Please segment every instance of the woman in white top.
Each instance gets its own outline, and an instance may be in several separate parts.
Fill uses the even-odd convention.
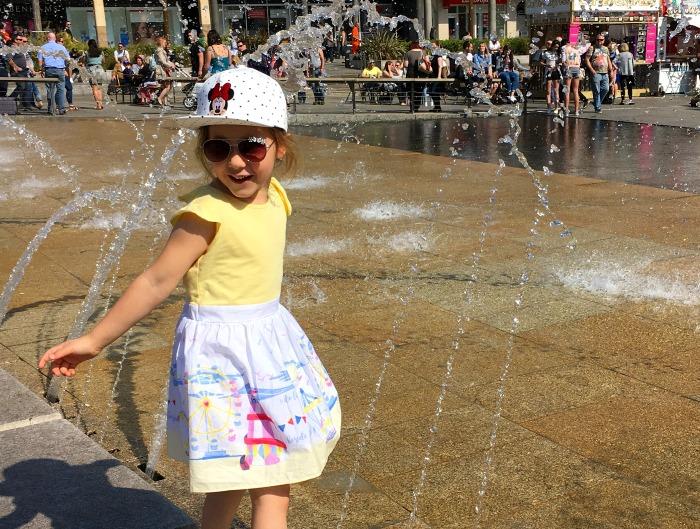
[[[546,82],[546,97],[548,109],[548,113],[552,113],[559,105],[559,93],[561,76],[560,65],[561,58],[559,52],[559,44],[554,42],[541,55],[540,63],[544,67],[544,71]]]
[[[582,76],[581,59],[582,55],[587,51],[588,46],[577,46],[568,42],[562,49],[561,59],[564,72],[566,86],[565,103],[565,113],[569,114],[570,97],[573,92],[574,98],[574,112],[576,116],[580,116],[580,109],[579,86]]]

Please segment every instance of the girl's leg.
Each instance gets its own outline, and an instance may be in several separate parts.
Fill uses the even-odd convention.
[[[561,83],[557,80],[553,80],[555,81],[552,81],[553,87],[553,95],[554,93],[553,102],[553,108],[555,108],[556,109],[559,105],[559,89],[560,91],[559,83]]]
[[[572,85],[572,79],[568,77],[565,81],[566,88],[565,99],[565,110],[569,110],[570,101],[570,97]],[[578,94],[576,94],[575,97],[575,101],[577,102],[578,98]],[[576,108],[578,103],[576,103],[575,108],[576,111]]]
[[[233,491],[229,491],[210,493],[206,494],[202,515],[201,529],[229,529],[231,525],[233,518],[237,510],[244,492],[244,490],[237,490]]]
[[[574,97],[574,106],[575,114],[578,114],[579,110],[580,103],[579,90],[579,82],[580,82],[579,78],[572,78],[571,81],[571,90],[567,94],[567,98],[569,97],[569,93],[573,91]]]
[[[256,489],[250,489],[250,493],[252,505],[252,521],[251,525],[252,529],[287,529],[287,514],[289,503],[290,485],[281,485],[279,486]]]
[[[626,82],[628,93],[628,99],[630,103],[631,105],[632,103],[632,94],[633,90],[634,78],[633,76],[626,76]]]
[[[546,98],[548,110],[552,108],[552,81],[547,79],[546,84]]]

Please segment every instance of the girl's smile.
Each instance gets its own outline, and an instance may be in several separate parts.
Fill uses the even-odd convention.
[[[263,204],[267,202],[267,193],[276,160],[284,157],[285,149],[276,145],[270,128],[238,125],[213,125],[208,128],[208,146],[204,148],[205,156],[209,153],[210,158],[222,161],[208,161],[208,167],[220,186],[242,201],[254,204]]]

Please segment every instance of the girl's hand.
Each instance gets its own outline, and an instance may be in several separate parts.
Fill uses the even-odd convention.
[[[79,338],[66,341],[46,351],[39,361],[39,368],[43,368],[49,363],[51,363],[51,371],[54,376],[66,376],[70,377],[75,375],[77,365],[85,361],[93,358],[99,354],[100,349],[93,341],[88,334]]]

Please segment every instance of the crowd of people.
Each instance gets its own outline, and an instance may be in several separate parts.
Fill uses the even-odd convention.
[[[465,95],[484,95],[496,103],[515,103],[523,98],[524,89],[532,81],[539,82],[545,94],[548,112],[567,115],[571,112],[577,116],[588,102],[581,92],[583,78],[589,77],[594,112],[601,112],[603,102],[613,102],[620,94],[620,104],[633,105],[634,59],[627,43],[616,44],[601,33],[590,43],[570,43],[560,37],[546,41],[530,55],[529,65],[522,64],[508,44],[502,45],[495,35],[475,48],[472,40],[465,40],[461,54],[447,53],[436,40],[424,48],[414,40],[405,55],[377,63],[371,57],[359,76],[368,80],[361,88],[362,98],[371,102],[391,102],[395,96],[402,105],[439,112],[445,90],[461,91]],[[134,95],[134,103],[165,106],[179,68],[167,38],[163,36],[156,37],[154,54],[132,56],[121,42],[113,52],[115,65],[111,73],[104,72],[105,55],[93,38],[88,42],[87,51],[67,50],[63,42],[70,29],[67,25],[63,33],[48,33],[48,40],[35,55],[29,52],[27,35],[21,32],[10,35],[0,30],[0,48],[12,46],[12,53],[0,53],[0,77],[10,76],[29,80],[17,84],[12,96],[17,98],[24,109],[44,107],[42,92],[32,79],[39,76],[58,79],[56,83],[46,83],[46,93],[49,109],[60,115],[75,109],[72,94],[73,80],[79,77],[90,83],[96,110],[104,109],[103,83],[109,82]],[[188,35],[190,72],[180,70],[180,75],[202,80],[211,75],[242,64],[278,79],[286,78],[289,66],[279,46],[273,46],[253,59],[244,37],[233,34],[225,41],[215,29],[205,35],[191,31]],[[326,75],[326,65],[337,58],[360,52],[361,41],[358,23],[349,29],[327,33],[318,47],[304,49],[294,60],[296,69],[301,65],[314,97],[313,104],[324,105],[326,89],[320,79]],[[7,95],[8,83],[0,81],[0,96]],[[305,93],[299,93],[299,101],[305,102]],[[454,79],[449,88],[444,79]],[[406,82],[406,78],[426,80]]]

